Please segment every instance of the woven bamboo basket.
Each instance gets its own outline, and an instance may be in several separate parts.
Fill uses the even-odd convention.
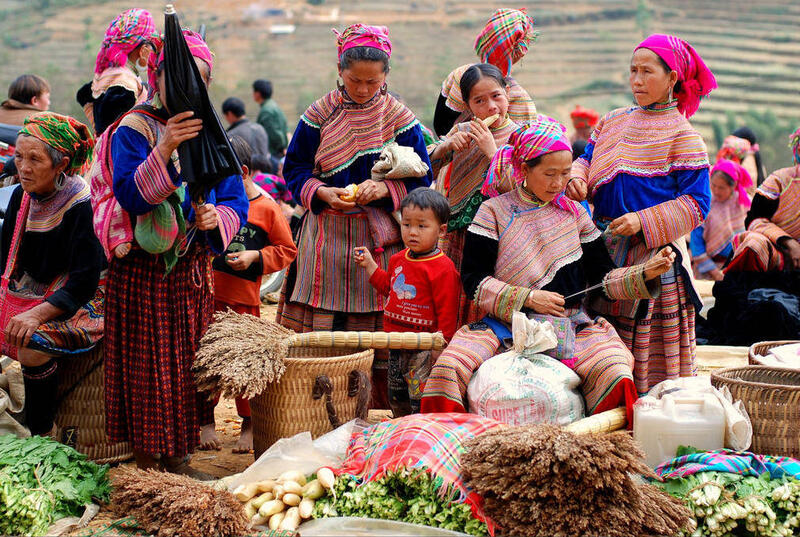
[[[742,401],[752,422],[753,432],[752,444],[750,450],[759,454],[796,457],[800,457],[800,370],[762,366],[747,366],[722,370],[711,375],[711,382],[716,387],[726,386],[730,389],[733,399]]]
[[[285,360],[286,369],[280,380],[252,399],[251,404],[255,458],[259,456],[277,440],[306,431],[317,437],[357,417],[366,419],[369,404],[371,369],[375,349],[402,349],[415,350],[444,348],[445,342],[441,334],[366,332],[313,332],[291,336],[288,356]]]
[[[765,341],[756,343],[751,346],[748,353],[748,363],[751,365],[765,365],[760,358],[767,354],[770,349],[784,345],[800,343],[800,341],[794,340],[781,340],[779,341]]]
[[[105,430],[104,369],[102,343],[89,352],[64,359],[59,362],[59,383],[57,399],[59,404],[55,420],[60,441],[75,448],[79,452],[86,454],[88,458],[99,463],[111,463],[124,461],[132,458],[133,453],[129,443],[112,443],[108,441]]]
[[[626,407],[620,407],[581,419],[565,426],[564,429],[574,433],[582,434],[585,433],[607,433],[623,429],[627,423]]]

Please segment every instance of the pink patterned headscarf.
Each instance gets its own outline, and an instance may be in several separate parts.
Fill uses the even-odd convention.
[[[724,140],[716,157],[717,161],[722,159],[731,160],[739,164],[743,162],[747,155],[752,153],[757,150],[757,147],[754,149],[748,140],[733,135],[729,135]]]
[[[500,194],[496,188],[501,174],[510,172],[507,168],[511,167],[512,176],[516,184],[523,184],[525,180],[525,175],[522,169],[522,163],[546,154],[557,151],[572,151],[565,126],[553,118],[540,114],[534,122],[528,126],[519,129],[512,133],[507,144],[498,149],[494,156],[487,172],[487,177],[480,192],[492,198]]]
[[[209,66],[209,73],[213,72],[213,54],[206,43],[199,34],[188,29],[184,29],[183,34],[192,55],[206,62]],[[148,78],[152,93],[157,92],[157,71],[159,66],[163,63],[164,59],[163,41],[160,39],[157,41],[159,48],[158,54],[151,54],[148,64]]]
[[[529,44],[533,42],[538,37],[538,33],[534,29],[534,20],[523,10],[503,8],[497,10],[489,20],[481,33],[477,36],[474,47],[482,62],[494,65],[500,69],[504,76],[508,76],[511,72],[512,65],[518,61],[527,53]]]
[[[670,68],[678,73],[678,80],[682,83],[681,91],[675,95],[678,101],[678,109],[685,117],[689,118],[697,111],[701,98],[708,95],[717,85],[714,75],[689,43],[675,36],[662,34],[653,34],[640,43],[635,49],[646,48],[652,51],[665,61]]]
[[[154,21],[150,13],[144,9],[133,8],[123,12],[112,21],[107,29],[96,60],[95,71],[98,75],[110,67],[121,67],[126,65],[130,53],[141,44],[158,36]]]
[[[747,192],[747,188],[751,187],[753,183],[752,179],[745,168],[732,160],[722,159],[715,164],[711,171],[711,176],[720,171],[724,173],[734,181],[736,189],[738,193],[738,203],[747,209],[751,206],[751,201]]]
[[[790,135],[790,147],[792,150],[795,164],[800,165],[800,127],[794,133]]]
[[[388,35],[388,28],[384,26],[370,26],[359,23],[347,27],[342,33],[333,28],[333,32],[337,35],[337,46],[338,58],[341,59],[343,53],[350,48],[359,47],[366,47],[375,48],[384,52],[391,58],[392,45]]]

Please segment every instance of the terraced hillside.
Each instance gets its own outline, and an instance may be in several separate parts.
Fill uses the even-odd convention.
[[[750,122],[749,111],[758,113],[761,131],[783,132],[800,121],[800,4],[794,0],[759,1],[745,0],[636,0],[501,2],[491,0],[325,1],[318,7],[299,0],[196,0],[175,2],[185,24],[207,23],[209,39],[218,57],[212,94],[217,102],[234,93],[250,103],[249,83],[256,77],[269,77],[276,83],[276,96],[292,122],[314,98],[332,88],[336,77],[334,36],[329,29],[359,21],[389,25],[395,48],[390,84],[426,122],[430,122],[440,81],[454,67],[474,60],[473,39],[492,10],[507,5],[527,5],[542,35],[513,74],[533,94],[541,111],[566,120],[570,109],[578,103],[603,111],[630,103],[626,69],[633,48],[646,32],[670,32],[685,38],[695,46],[717,76],[720,88],[705,100],[693,121],[714,151],[713,121],[726,133],[729,126]],[[0,0],[0,88],[22,72],[38,72],[53,82],[53,109],[81,114],[72,96],[82,81],[88,79],[104,27],[114,15],[132,3],[89,0]],[[788,165],[789,157],[783,138],[764,140],[768,168]],[[269,35],[271,25],[294,24],[297,30],[291,35]],[[163,2],[146,0],[135,3],[154,12],[162,10]]]

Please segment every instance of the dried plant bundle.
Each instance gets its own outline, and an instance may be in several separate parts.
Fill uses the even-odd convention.
[[[675,535],[688,524],[690,513],[681,502],[635,476],[655,477],[651,469],[643,462],[644,454],[627,432],[588,434],[574,434],[554,425],[538,425],[495,429],[471,440],[461,458],[462,472],[466,483],[483,497],[486,512],[502,529],[502,534],[534,536],[616,536]]]
[[[238,314],[229,309],[224,312],[219,312],[214,315],[214,321],[200,341],[200,348],[196,354],[193,370],[198,390],[222,395],[231,398],[236,397],[251,398],[261,393],[270,383],[278,381],[285,371],[284,361],[288,353],[289,339],[294,332],[275,323],[247,314]]]
[[[218,490],[188,477],[154,470],[142,470],[121,466],[112,472],[113,491],[111,496],[112,507],[119,516],[133,516],[142,528],[157,537],[232,536],[238,536],[247,534],[249,522],[241,503],[227,490]]]

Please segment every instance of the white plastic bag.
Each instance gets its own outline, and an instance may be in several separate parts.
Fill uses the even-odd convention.
[[[520,312],[515,312],[512,317],[512,326],[513,348],[517,353],[536,354],[555,348],[558,344],[558,340],[553,325],[549,322],[540,322],[533,319],[529,319],[526,315]]]

